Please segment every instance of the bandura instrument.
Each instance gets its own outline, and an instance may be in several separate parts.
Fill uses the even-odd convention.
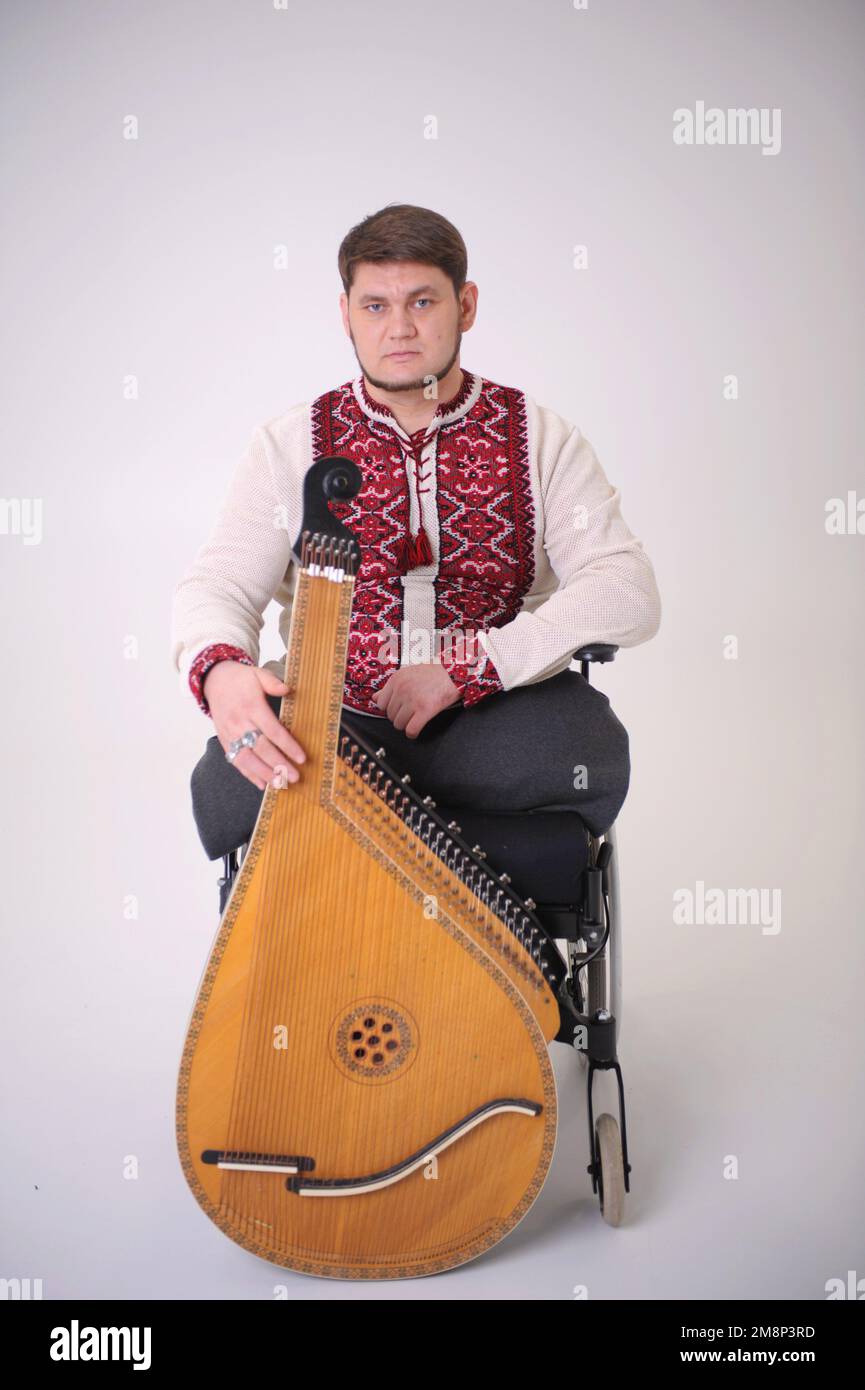
[[[201,1208],[227,1237],[267,1261],[309,1275],[340,1279],[411,1278],[448,1270],[481,1255],[510,1232],[537,1198],[552,1160],[556,1130],[556,1092],[548,1045],[561,1026],[557,995],[565,973],[561,955],[530,907],[460,834],[385,758],[383,750],[340,729],[350,613],[361,552],[354,534],[328,506],[357,495],[362,475],[352,460],[330,456],[313,464],[305,477],[303,525],[293,548],[300,562],[290,624],[280,718],[308,754],[297,782],[283,789],[268,787],[199,984],[184,1044],[177,1091],[176,1132],[182,1170]]]

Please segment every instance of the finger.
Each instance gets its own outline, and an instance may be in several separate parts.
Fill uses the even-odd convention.
[[[390,717],[389,712],[397,695],[398,685],[395,680],[395,676],[391,674],[383,685],[373,696],[374,701],[379,709],[386,717]]]
[[[372,698],[377,705],[382,709],[382,701],[386,705],[393,691],[395,676],[397,673],[393,672],[387,676],[385,681],[379,689],[373,694]]]
[[[268,764],[264,763],[250,748],[244,748],[234,760],[232,765],[244,776],[262,791],[266,790],[267,784],[273,775],[273,771]]]
[[[277,676],[265,668],[256,668],[256,673],[260,683],[267,694],[276,695],[287,692],[288,687],[284,680]]]
[[[403,732],[413,712],[413,707],[411,701],[404,697],[402,700],[396,700],[392,702],[392,712],[388,713],[395,728]]]
[[[407,737],[412,738],[416,738],[429,720],[431,712],[422,707],[418,707],[411,716],[408,721],[404,731]]]
[[[268,739],[271,745],[280,750],[283,760],[287,757],[296,763],[301,764],[306,761],[306,753],[298,741],[273,712],[265,700],[264,707],[257,716],[259,722],[257,726]]]
[[[282,752],[274,747],[262,732],[256,740],[252,748],[242,748],[232,763],[249,778],[262,791],[266,783],[271,782],[278,767],[283,769],[284,777],[281,784],[299,781],[300,774],[297,769]],[[230,730],[219,737],[224,751],[228,752],[232,738]]]
[[[287,766],[290,774],[290,780],[298,780],[300,774],[291,761],[263,735],[256,740],[254,747],[255,755],[267,766],[269,779],[277,766]]]

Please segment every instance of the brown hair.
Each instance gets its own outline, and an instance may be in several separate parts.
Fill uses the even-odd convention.
[[[452,280],[457,297],[467,280],[467,251],[462,236],[454,225],[443,216],[429,209],[407,204],[390,204],[377,212],[368,216],[349,231],[343,240],[338,252],[338,268],[345,292],[349,294],[356,266],[361,262],[414,261],[439,267]]]

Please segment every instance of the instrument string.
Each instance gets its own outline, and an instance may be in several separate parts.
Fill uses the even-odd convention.
[[[280,791],[274,788],[270,792],[274,800],[272,818],[267,837],[268,853],[267,871],[261,887],[264,911],[264,929],[267,939],[267,949],[262,968],[263,978],[259,984],[257,1031],[260,1049],[255,1065],[253,1081],[253,1121],[262,1152],[272,1155],[285,1151],[275,1143],[267,1100],[269,1089],[273,1083],[271,1075],[283,1053],[277,1048],[276,1026],[285,1025],[277,1006],[279,973],[278,954],[280,927],[276,916],[283,900],[285,816]],[[276,1176],[264,1174],[259,1180],[260,1188],[268,1195],[264,1207],[268,1220],[273,1228],[275,1210],[271,1188],[278,1180]]]
[[[360,882],[360,869],[356,855],[348,853],[345,857],[342,874],[328,876],[320,904],[321,921],[339,924],[370,918],[377,925],[380,920],[380,911],[377,903],[368,901],[365,895],[366,884]],[[346,1138],[345,1127],[347,1118],[335,1105],[318,1117],[318,1143],[322,1154],[335,1153]],[[350,620],[354,586],[353,563],[347,556],[346,576],[341,584],[350,584],[349,591],[336,584],[333,602],[336,610],[332,615],[330,631],[337,622]],[[353,937],[350,930],[340,934],[331,965],[331,977],[346,982],[351,976],[353,962],[346,957]],[[339,752],[341,736],[342,689],[336,719],[336,738],[333,769],[333,792],[339,795]],[[360,1144],[355,1133],[353,1148],[354,1153],[364,1153],[368,1150],[362,1135]],[[326,1047],[320,1054],[323,1067],[329,1067],[330,1039]],[[329,1017],[322,1020],[322,1026],[329,1030],[338,1020]],[[350,844],[351,836],[339,820],[338,825]],[[359,981],[354,997],[364,988],[364,982]],[[322,1075],[322,1085],[325,1089],[326,1075]],[[344,797],[343,816],[347,809]]]
[[[266,834],[261,845],[262,861],[259,865],[258,895],[253,931],[253,945],[248,993],[243,1013],[241,1037],[230,1112],[228,1146],[235,1151],[275,1152],[261,1129],[261,1093],[260,1072],[268,1070],[267,1063],[274,1060],[266,1050],[264,1069],[255,1064],[260,1051],[255,1040],[272,1046],[273,1038],[266,1035],[268,1018],[273,1016],[271,998],[274,972],[272,958],[274,932],[265,930],[266,915],[272,904],[281,900],[273,891],[279,872],[279,862],[274,851],[273,834]],[[260,1186],[263,1175],[235,1171],[224,1174],[223,1181],[230,1178],[229,1189],[237,1207],[243,1205],[249,1183]],[[265,794],[277,799],[276,788],[267,788]],[[276,801],[271,810],[271,817],[278,815]]]
[[[278,1097],[284,1085],[292,1022],[288,1016],[289,1001],[286,987],[288,905],[294,833],[299,828],[303,830],[307,819],[300,801],[285,799],[300,795],[298,784],[291,783],[275,792],[274,823],[269,839],[271,843],[271,870],[266,888],[269,946],[265,995],[261,1022],[262,1064],[257,1070],[256,1119],[264,1151],[272,1154],[299,1153],[299,1146],[293,1142],[279,1112]],[[308,572],[309,557],[307,553],[306,601],[299,653],[298,674],[306,661],[311,618],[315,600],[312,578]],[[285,1179],[273,1176],[264,1179],[268,1196],[267,1211],[272,1230],[277,1230],[279,1209],[278,1194]],[[299,689],[305,685],[299,673],[292,708],[292,726],[297,727]]]
[[[291,1070],[286,1065],[291,1038],[291,1022],[287,1016],[288,1001],[285,995],[288,897],[294,834],[305,822],[300,803],[284,800],[299,794],[299,784],[289,783],[276,794],[276,807],[280,813],[279,839],[273,847],[274,867],[273,882],[268,891],[269,902],[283,905],[283,920],[270,923],[275,959],[269,970],[268,990],[271,1046],[275,1049],[268,1055],[264,1078],[265,1111],[263,1120],[266,1150],[272,1153],[299,1153],[301,1146],[296,1142],[292,1143],[286,1128],[276,1115],[273,1097],[280,1091],[280,1073]],[[291,728],[297,728],[299,691],[303,684],[299,673],[307,657],[311,612],[314,602],[313,578],[309,573],[310,545],[308,541],[305,553],[306,608],[298,664],[298,676],[292,707]],[[268,1218],[276,1238],[281,1241],[286,1237],[279,1218],[281,1199],[285,1197],[284,1178],[272,1176],[268,1185]],[[286,1031],[279,1050],[274,1045],[273,1028],[278,1025]]]
[[[323,581],[322,594],[324,611],[320,625],[316,668],[329,698],[333,690],[334,634],[343,622],[349,624],[354,588],[351,560],[340,551],[338,558],[344,577],[340,583]],[[345,912],[356,913],[356,888],[350,875],[347,883],[344,875],[332,873],[324,876],[324,881],[315,885],[315,917],[323,923],[339,923],[345,920]],[[316,1145],[320,1154],[332,1154],[341,1118],[336,1112],[336,1106],[317,1115]],[[307,959],[304,963],[305,976],[321,983],[323,979],[320,960],[321,940],[315,933],[307,933],[303,946]],[[335,740],[332,773],[335,782],[337,773],[343,687],[336,694],[337,706],[334,717]],[[325,1047],[316,1051],[322,1073],[319,1080],[323,1094],[326,1089],[327,1070],[331,1066],[328,1041]],[[327,964],[328,979],[345,977],[338,960],[333,959]],[[332,1020],[329,1016],[315,1021],[323,1030],[331,1028]],[[319,999],[319,1008],[323,1008],[326,998],[334,998],[330,991]],[[319,966],[317,973],[312,970],[312,964]]]
[[[250,1146],[246,1076],[257,1009],[256,1003],[248,996],[244,1004],[239,1042],[226,1135],[226,1146],[230,1152],[245,1152]],[[261,981],[261,961],[264,936],[262,928],[264,894],[259,893],[253,925],[252,949],[249,971],[249,990],[256,988],[260,997]],[[245,1189],[245,1180],[248,1175],[236,1170],[227,1170],[222,1175],[221,1194],[229,1199],[232,1208],[239,1216]],[[259,868],[262,879],[266,881],[269,844],[267,836],[261,850],[263,860]]]
[[[266,909],[265,930],[269,939],[258,1025],[261,1053],[255,1073],[254,1090],[255,1099],[254,1114],[262,1151],[271,1155],[289,1151],[277,1143],[267,1103],[268,1090],[273,1084],[271,1072],[276,1069],[283,1053],[277,1046],[276,1028],[286,1025],[278,1005],[278,983],[281,971],[278,959],[280,924],[276,918],[279,907],[284,901],[283,895],[286,825],[286,808],[279,790],[273,789],[273,816],[268,835],[268,873],[262,889]],[[265,1202],[258,1205],[265,1210],[271,1229],[271,1238],[275,1237],[274,1229],[276,1209],[272,1188],[281,1181],[274,1175],[264,1174],[259,1189],[265,1193]]]
[[[361,909],[361,898],[356,855],[346,854],[342,874],[329,874],[321,907],[323,921],[340,924],[357,920]],[[353,564],[350,553],[340,557],[344,566],[344,579],[333,587],[331,628],[350,621],[354,590]],[[320,1152],[324,1155],[337,1153],[341,1128],[346,1119],[334,1104],[319,1117],[321,1141]],[[338,783],[343,685],[337,693],[331,791],[335,796],[340,790]],[[331,963],[331,977],[343,981],[347,980],[350,964],[344,954],[349,950],[350,932],[341,932],[335,959]],[[330,1057],[330,1037],[319,1053],[322,1067],[328,1069],[332,1064]],[[321,1020],[322,1028],[330,1030],[335,1020],[329,1016]],[[341,821],[335,821],[339,836],[346,834]],[[321,1077],[322,1090],[326,1090],[326,1074]],[[332,652],[328,657],[332,668]],[[332,991],[329,996],[332,1001],[335,996]]]
[[[269,902],[282,913],[269,923],[272,942],[269,962],[266,1014],[262,1025],[273,1049],[262,1072],[258,1107],[268,1152],[299,1154],[304,1146],[288,1122],[291,1102],[289,1083],[292,1072],[289,1055],[298,1042],[296,1018],[290,1017],[292,980],[289,976],[289,960],[293,959],[295,978],[307,979],[305,963],[297,957],[305,948],[305,935],[290,932],[289,900],[291,895],[292,918],[298,916],[304,864],[309,863],[308,846],[314,832],[313,817],[299,799],[305,796],[300,783],[291,783],[276,793],[281,823],[277,843],[273,846],[274,870],[268,892]],[[306,604],[291,725],[296,729],[298,725],[300,691],[317,689],[322,624],[320,620],[321,578],[308,572],[312,564],[321,562],[321,544],[309,539],[306,555]],[[279,1216],[285,1195],[283,1179],[271,1181],[269,1207],[271,1224],[282,1231]],[[274,1046],[276,1026],[284,1030],[279,1049]],[[315,750],[306,749],[308,761]],[[291,882],[293,869],[297,882]]]
[[[289,804],[282,794],[293,795],[296,783],[282,789],[270,788],[267,793],[273,797],[272,817],[266,838],[266,858],[261,881],[262,931],[266,938],[266,948],[262,955],[256,991],[256,1019],[254,1033],[258,1040],[251,1082],[249,1127],[258,1135],[257,1150],[272,1156],[296,1151],[286,1140],[286,1132],[274,1110],[286,1053],[286,1037],[277,1033],[276,1029],[289,1029],[283,985],[285,975],[284,916],[287,900],[292,829],[297,822],[303,823],[304,817],[291,814],[302,809],[297,802]],[[309,543],[305,542],[302,551],[303,586],[302,629],[299,635],[298,665],[305,665],[311,612],[314,596],[309,568]],[[266,1194],[262,1206],[274,1236],[276,1231],[278,1207],[275,1190],[282,1182],[276,1175],[260,1174],[258,1178],[258,1191]],[[298,689],[293,692],[292,725],[297,725]]]
[[[278,789],[269,786],[266,794],[272,798],[271,816],[265,841],[265,854],[259,891],[261,908],[260,929],[265,940],[259,966],[259,977],[255,985],[255,1018],[253,1034],[258,1043],[253,1051],[248,1132],[256,1135],[256,1151],[272,1156],[282,1151],[273,1143],[265,1104],[271,1068],[279,1054],[276,1047],[274,999],[276,985],[274,963],[278,926],[274,920],[274,912],[281,900],[281,839],[283,832],[283,809]],[[275,1175],[261,1174],[256,1177],[256,1193],[265,1193],[265,1202],[257,1201],[255,1206],[270,1223],[273,1239],[273,1211],[270,1187],[276,1179]],[[302,589],[303,604],[307,604],[306,579],[301,577],[298,582]],[[305,611],[299,603],[297,612]]]
[[[282,803],[286,821],[279,845],[278,881],[274,891],[286,910],[274,932],[275,957],[272,969],[273,1015],[286,1030],[285,1047],[274,1054],[265,1094],[269,1121],[268,1132],[271,1148],[281,1151],[286,1144],[292,1153],[300,1153],[308,1147],[290,1124],[291,1099],[290,1080],[292,1075],[291,1052],[301,1044],[298,1019],[292,1015],[292,986],[294,979],[309,980],[305,956],[312,933],[291,931],[291,922],[300,916],[300,898],[308,889],[305,868],[311,861],[309,849],[315,830],[312,805],[304,806],[299,798],[310,796],[300,781],[283,789]],[[322,575],[307,574],[308,594],[296,696],[319,690],[323,636],[326,625],[322,611]],[[272,1210],[275,1225],[286,1195],[282,1181],[272,1187]],[[320,541],[311,542],[307,559],[308,566],[324,564],[324,547]],[[293,725],[297,729],[300,710],[295,703]],[[318,750],[306,747],[309,761]],[[301,764],[301,780],[309,764]],[[317,767],[314,786],[321,772]],[[289,979],[289,961],[294,965]],[[287,915],[290,896],[292,913]]]
[[[282,1151],[274,1144],[267,1121],[267,1110],[262,1110],[262,1095],[266,1093],[271,1071],[280,1055],[276,1048],[275,1027],[282,1022],[274,1008],[274,997],[277,987],[277,974],[274,968],[274,955],[278,945],[279,925],[274,916],[282,900],[280,859],[281,811],[280,792],[276,789],[270,789],[274,800],[271,823],[267,835],[267,865],[261,888],[263,932],[266,937],[266,951],[262,959],[262,978],[258,983],[256,1034],[258,1038],[258,1049],[254,1059],[252,1125],[258,1138],[256,1149],[271,1156]],[[265,1203],[256,1203],[257,1208],[265,1211],[272,1227],[273,1215],[269,1187],[278,1180],[275,1175],[260,1174],[256,1180],[258,1191],[268,1195]]]
[[[297,1018],[290,1017],[292,979],[310,979],[308,957],[315,947],[314,933],[291,934],[285,912],[291,891],[294,900],[311,887],[303,873],[310,861],[309,846],[316,831],[314,814],[305,814],[300,801],[285,799],[303,796],[298,783],[284,789],[285,796],[276,793],[280,819],[277,836],[271,835],[267,882],[263,886],[268,904],[275,910],[268,915],[269,948],[265,964],[266,982],[260,1026],[263,1045],[274,1049],[258,1072],[259,1079],[254,1091],[255,1110],[265,1153],[300,1152],[299,1136],[291,1133],[289,1078],[292,1072],[287,1053],[299,1043]],[[305,673],[297,685],[305,691],[319,690],[327,673],[326,649],[333,624],[330,613],[334,585],[322,575],[307,575],[307,601],[300,659]],[[270,1186],[269,1214],[272,1227],[279,1228],[278,1214],[283,1208],[284,1184],[273,1181]],[[326,564],[330,545],[318,543],[309,552],[308,563]],[[276,1026],[287,1030],[278,1048],[274,1045]],[[294,969],[289,979],[288,960],[293,959]],[[291,883],[293,867],[298,882]]]
[[[356,911],[356,895],[350,872],[347,881],[344,876],[335,873],[329,876],[322,904],[322,920],[340,923],[345,920],[346,904],[352,916]],[[339,628],[343,620],[349,622],[354,589],[349,556],[339,555],[344,564],[344,577],[341,582],[334,585],[331,600],[332,607],[331,630]],[[334,718],[335,739],[330,791],[333,795],[338,791],[337,782],[342,700],[344,690],[344,686],[336,693],[337,705]],[[321,1153],[334,1153],[334,1129],[337,1122],[334,1106],[325,1114],[321,1131],[323,1140]],[[323,1050],[319,1051],[322,1067],[327,1069],[331,1065],[328,1039]],[[333,1019],[329,1016],[321,1020],[322,1028],[330,1029]],[[334,961],[332,969],[340,969],[339,979],[344,978],[340,962]],[[325,1090],[326,1080],[324,1074],[321,1079],[322,1089]],[[346,867],[351,869],[351,858],[346,860]],[[344,937],[340,944],[340,951],[344,949]],[[330,653],[329,660],[332,669],[333,659]],[[335,822],[340,835],[339,822]]]

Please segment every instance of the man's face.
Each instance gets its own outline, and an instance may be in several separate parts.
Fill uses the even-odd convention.
[[[462,332],[471,326],[476,314],[477,286],[467,281],[457,301],[452,281],[440,268],[417,262],[360,263],[356,267],[349,297],[342,293],[340,303],[345,329],[352,342],[359,365],[368,381],[379,388],[395,392],[422,389],[431,378],[442,380],[458,358]]]

